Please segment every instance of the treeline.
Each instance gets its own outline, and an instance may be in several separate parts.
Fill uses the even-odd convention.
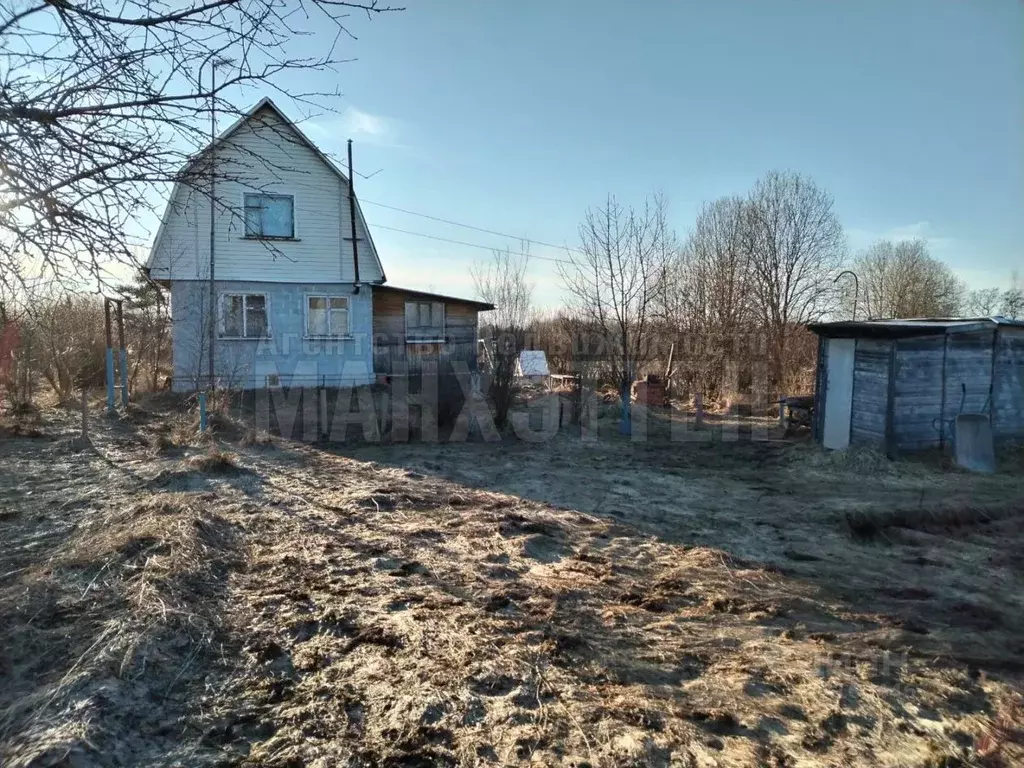
[[[688,235],[680,240],[668,225],[665,201],[658,195],[633,208],[610,196],[602,206],[587,211],[579,228],[579,248],[569,250],[558,270],[567,306],[547,317],[534,317],[522,307],[532,288],[525,279],[528,251],[518,254],[519,269],[510,283],[492,280],[481,292],[484,297],[517,296],[514,323],[500,311],[488,319],[495,337],[511,326],[527,348],[544,349],[554,371],[584,375],[598,385],[622,387],[643,374],[672,372],[675,389],[715,398],[758,392],[769,398],[811,390],[818,344],[806,325],[828,319],[865,319],[1002,314],[1011,317],[1024,316],[1024,293],[1016,276],[1008,288],[971,292],[948,266],[930,255],[925,241],[878,242],[851,258],[832,196],[801,174],[772,172],[761,179],[744,195],[725,197],[703,205]],[[506,251],[494,257],[506,266],[517,258]]]
[[[4,303],[0,321],[0,397],[16,408],[28,406],[35,402],[41,382],[61,400],[74,399],[82,389],[102,390],[105,385],[105,325],[103,297],[65,291],[53,283],[44,288],[26,289],[14,309],[13,302]],[[130,391],[161,389],[170,371],[170,325],[166,296],[157,286],[141,277],[136,281],[117,290],[123,299]],[[118,341],[114,327],[114,345]]]

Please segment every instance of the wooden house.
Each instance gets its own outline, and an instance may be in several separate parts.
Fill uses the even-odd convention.
[[[890,453],[947,446],[952,440],[952,424],[959,413],[987,414],[996,441],[1024,440],[1024,321],[996,317],[973,319],[918,319],[820,323],[809,326],[820,338],[816,379],[814,437],[826,447],[841,450],[852,444],[876,445]]]
[[[459,360],[476,370],[476,314],[493,306],[475,301],[388,287],[383,264],[348,178],[271,100],[264,98],[189,163],[174,186],[146,265],[151,278],[171,289],[173,389],[189,392],[215,383],[222,388],[253,389],[300,386],[356,386],[368,384],[398,368],[417,372],[427,360]],[[216,199],[210,193],[203,163],[209,157],[217,174]]]
[[[469,371],[477,371],[478,325],[478,312],[495,309],[490,303],[385,285],[374,287],[372,316],[373,328],[373,367],[376,374],[416,373],[444,362],[464,364]]]

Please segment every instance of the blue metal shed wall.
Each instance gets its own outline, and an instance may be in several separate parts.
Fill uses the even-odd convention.
[[[898,450],[918,450],[938,445],[940,436],[940,417],[943,411],[943,359],[945,335],[899,339],[896,343],[892,409],[892,447]]]
[[[997,440],[1024,440],[1024,328],[1003,326],[999,329],[995,351],[992,402],[994,434]]]

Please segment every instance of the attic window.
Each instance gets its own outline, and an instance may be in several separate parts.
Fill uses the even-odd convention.
[[[290,195],[268,194],[254,194],[248,193],[244,195],[245,236],[249,238],[276,239],[294,239],[294,198]]]
[[[405,303],[406,333],[406,343],[439,342],[443,343],[445,339],[444,330],[444,304],[440,302],[420,301],[411,301]]]

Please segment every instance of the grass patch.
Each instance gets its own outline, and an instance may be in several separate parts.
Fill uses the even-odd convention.
[[[189,458],[186,463],[193,470],[208,474],[229,473],[236,471],[238,467],[235,454],[216,448],[212,448],[205,453],[196,455]]]

